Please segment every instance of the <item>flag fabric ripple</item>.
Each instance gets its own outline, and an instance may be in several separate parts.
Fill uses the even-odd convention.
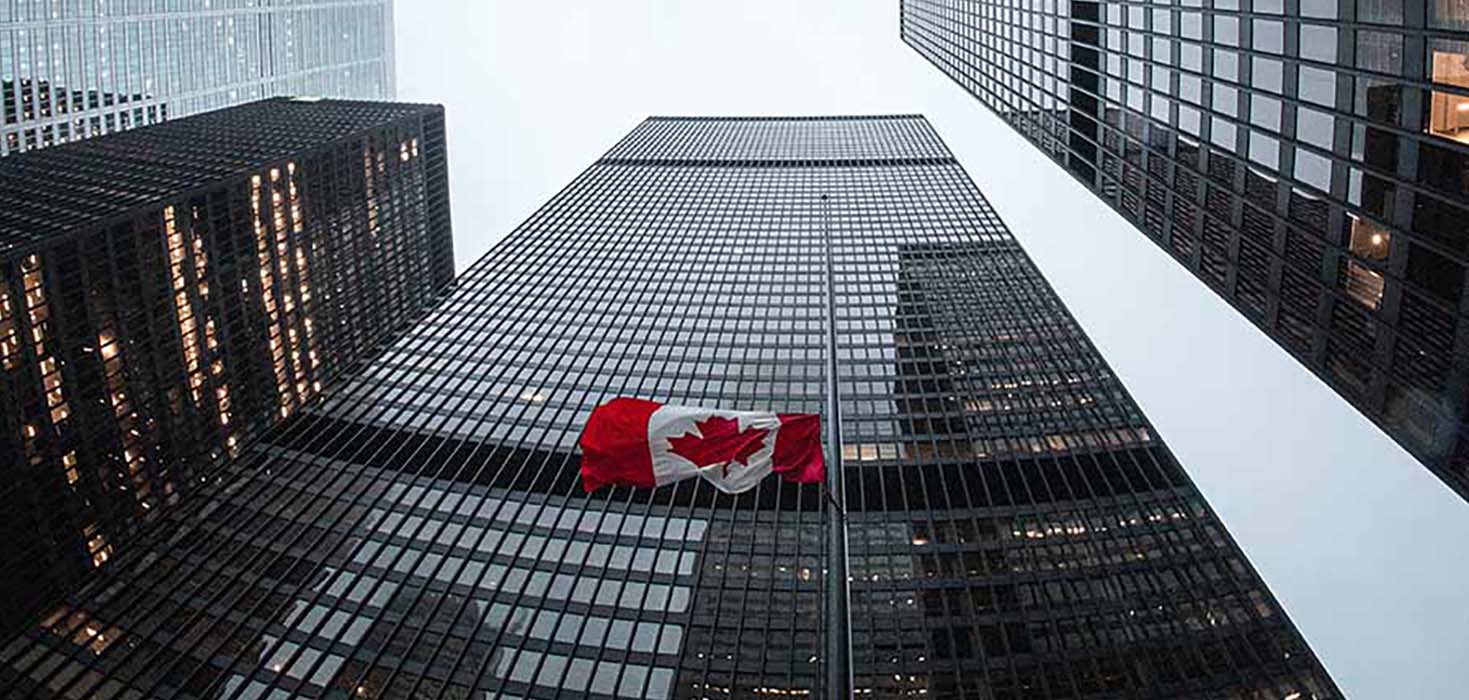
[[[652,488],[694,477],[704,478],[724,493],[743,493],[773,472],[795,483],[819,483],[825,478],[819,415],[722,410],[668,405],[642,399],[617,398],[595,408],[579,440],[583,454],[582,473],[584,489],[589,493],[610,484]]]

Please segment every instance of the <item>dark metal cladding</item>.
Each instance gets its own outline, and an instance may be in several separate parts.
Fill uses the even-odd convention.
[[[1469,303],[1464,284],[1469,255],[1469,4],[1447,0],[1182,0],[1177,5],[1084,0],[901,0],[901,32],[904,41],[1055,160],[1378,425],[1462,496],[1469,499]]]
[[[5,468],[0,495],[0,631],[12,634],[72,585],[128,548],[136,527],[197,489],[210,464],[240,453],[250,438],[312,403],[343,372],[357,370],[452,286],[453,268],[442,109],[434,106],[276,99],[0,160],[0,462]]]
[[[620,395],[720,408],[821,412],[827,399],[826,234],[833,236],[839,397],[851,554],[851,612],[857,696],[1010,700],[1077,698],[1340,698],[1339,692],[1210,509],[1048,285],[921,116],[766,119],[649,118],[460,277],[455,292],[402,340],[321,405],[299,413],[150,531],[150,546],[133,548],[0,654],[0,684],[34,695],[76,698],[692,698],[845,697],[846,691],[822,687],[827,526],[821,489],[770,479],[734,498],[695,478],[657,490],[581,491],[576,439],[593,406]]]

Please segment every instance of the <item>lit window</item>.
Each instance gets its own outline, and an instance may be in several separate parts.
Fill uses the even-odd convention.
[[[1380,273],[1354,260],[1347,260],[1343,288],[1349,296],[1367,308],[1375,310],[1379,308],[1385,287],[1385,279]],[[1390,250],[1391,232],[1385,228],[1368,220],[1352,217],[1352,223],[1349,250],[1353,255],[1364,260],[1386,261]]]
[[[1386,260],[1390,251],[1391,234],[1390,230],[1369,220],[1359,218],[1352,216],[1351,237],[1349,247],[1350,252],[1354,255],[1365,260],[1378,261]]]
[[[1431,94],[1428,133],[1469,144],[1469,94],[1456,94],[1434,89]],[[1435,48],[1431,52],[1431,69],[1433,82],[1469,90],[1469,43],[1434,40]]]
[[[1376,310],[1380,305],[1385,285],[1383,276],[1376,272],[1355,261],[1348,261],[1344,288],[1347,294],[1355,300],[1370,309]]]

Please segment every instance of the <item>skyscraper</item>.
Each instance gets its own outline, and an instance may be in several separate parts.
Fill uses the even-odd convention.
[[[1469,5],[1461,0],[1184,0],[1170,5],[1079,0],[901,0],[901,33],[905,41],[1069,171],[1383,429],[1459,494],[1469,499],[1469,302],[1464,293],[1469,239]]]
[[[184,0],[31,0],[0,3],[0,156],[275,96],[304,95],[366,99],[391,99],[394,95],[392,0],[338,0],[331,2]]]
[[[455,292],[398,344],[318,408],[304,410],[151,530],[151,546],[136,546],[0,653],[0,684],[64,697],[254,698],[727,697],[853,697],[823,684],[825,637],[850,631],[858,697],[987,698],[1213,697],[1332,698],[1340,696],[1307,645],[1075,322],[921,116],[816,118],[653,118],[644,122],[460,277]],[[828,533],[822,490],[771,478],[744,495],[727,497],[699,478],[655,490],[581,491],[577,437],[593,406],[620,395],[723,408],[822,413],[828,393],[827,329],[834,322],[850,547],[851,616],[830,627],[823,622]]]
[[[10,632],[79,577],[117,555],[137,526],[197,487],[212,462],[237,453],[251,436],[313,402],[335,376],[369,358],[453,283],[442,109],[428,106],[351,102],[300,102],[282,97],[0,160],[0,496],[0,629]]]

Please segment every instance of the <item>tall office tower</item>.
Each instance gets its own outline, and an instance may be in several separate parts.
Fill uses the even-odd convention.
[[[1465,294],[1465,265],[1469,260],[1469,4],[1461,0],[1190,0],[1161,4],[1081,0],[902,0],[901,37],[1085,184],[1382,428],[1462,496],[1469,498],[1469,298]]]
[[[262,439],[252,461],[237,462],[210,491],[169,512],[150,537],[0,652],[0,684],[35,694],[80,698],[924,697],[929,698],[1327,698],[1340,696],[1291,623],[1117,380],[925,120],[912,117],[648,119],[459,278],[455,294],[341,392]],[[620,395],[711,407],[820,413],[827,397],[827,264],[834,265],[838,379],[851,551],[851,620],[824,624],[827,525],[821,489],[771,479],[735,498],[696,478],[656,490],[581,491],[576,440],[593,406]],[[851,629],[857,692],[823,687],[824,637]]]
[[[365,99],[392,99],[394,95],[392,0],[336,0],[332,2],[271,0],[7,0],[0,3],[0,156],[275,96],[304,95]]]
[[[453,276],[442,109],[428,106],[274,99],[0,160],[0,502],[0,629],[11,632],[83,574],[125,551],[131,531],[196,487],[211,462],[242,450],[248,438],[312,402],[334,377],[373,355],[451,285]]]

